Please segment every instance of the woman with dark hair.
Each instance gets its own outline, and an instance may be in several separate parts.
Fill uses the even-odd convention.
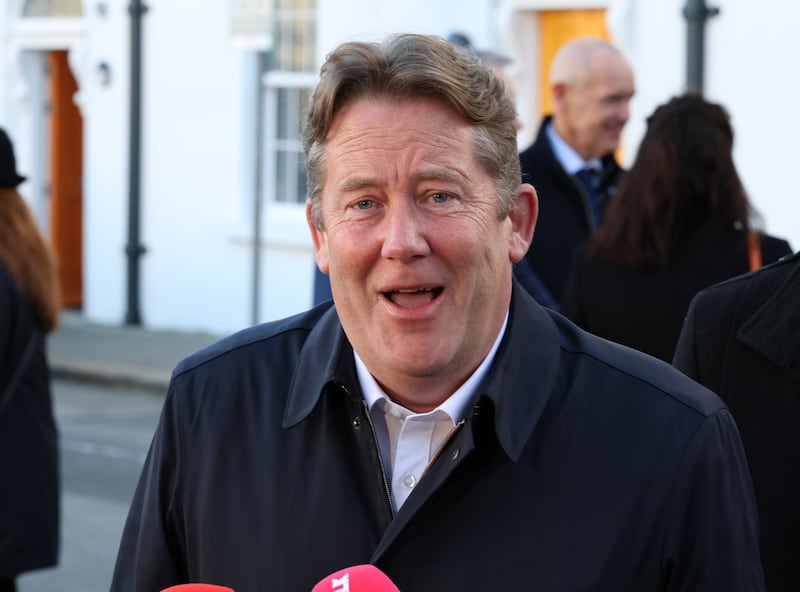
[[[607,207],[602,224],[587,245],[576,253],[560,310],[582,327],[598,335],[670,361],[692,296],[702,289],[792,253],[788,242],[756,231],[753,223],[757,219],[737,172],[732,156],[733,130],[726,109],[697,95],[685,94],[659,106],[647,120],[647,128],[633,165],[621,181],[618,194]]]
[[[15,578],[21,572],[56,565],[59,545],[59,487],[57,431],[53,415],[48,362],[46,358],[45,335],[56,327],[60,305],[56,268],[52,252],[41,235],[30,211],[16,188],[25,178],[17,173],[12,144],[4,131],[0,128],[0,473],[3,483],[0,487],[0,592],[12,592],[16,589]]]

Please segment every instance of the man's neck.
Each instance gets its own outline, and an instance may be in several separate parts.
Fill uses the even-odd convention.
[[[497,350],[506,330],[509,316],[507,311],[504,321],[490,349],[475,367],[457,381],[450,376],[434,379],[425,376],[419,377],[407,376],[400,382],[393,382],[393,388],[387,388],[387,384],[377,379],[359,355],[354,351],[357,372],[362,392],[368,405],[372,406],[381,395],[385,395],[394,402],[416,413],[427,413],[456,398],[456,409],[447,409],[451,417],[461,417],[460,410],[471,400],[493,363]],[[410,397],[405,393],[414,393]]]
[[[561,133],[559,133],[558,128],[553,120],[546,130],[547,136],[554,155],[566,172],[571,175],[584,168],[591,167],[599,170],[602,169],[602,163],[600,158],[590,156],[587,158],[576,150],[574,146],[567,141]]]

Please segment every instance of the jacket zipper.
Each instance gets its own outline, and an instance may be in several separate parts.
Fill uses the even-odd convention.
[[[378,443],[374,425],[371,418],[367,404],[363,399],[361,405],[363,413],[367,421],[375,450],[378,458],[384,490],[391,512],[393,518],[395,518],[396,514],[391,494],[384,462]]]

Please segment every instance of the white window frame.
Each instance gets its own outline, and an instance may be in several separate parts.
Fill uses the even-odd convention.
[[[301,138],[293,139],[281,139],[277,138],[278,124],[278,91],[289,89],[313,89],[317,81],[316,74],[300,72],[288,72],[270,71],[263,76],[264,91],[264,133],[262,201],[266,218],[265,236],[269,237],[270,243],[277,242],[283,244],[306,244],[310,242],[305,217],[305,196],[299,197],[298,201],[278,200],[276,194],[278,176],[277,172],[278,152],[288,150],[297,151],[302,159],[302,145]],[[297,115],[302,118],[302,112]]]
[[[264,173],[264,203],[274,203],[303,205],[305,201],[301,196],[298,201],[279,199],[275,194],[278,179],[277,162],[277,154],[284,151],[295,152],[302,156],[302,141],[299,136],[293,139],[279,138],[278,133],[279,126],[278,97],[280,91],[289,90],[312,90],[317,82],[317,75],[313,73],[301,72],[269,71],[263,77],[264,91],[264,150],[265,154]],[[305,106],[299,106],[296,123],[298,128],[301,124]]]

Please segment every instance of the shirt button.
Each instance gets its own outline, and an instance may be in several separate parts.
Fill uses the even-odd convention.
[[[403,484],[410,489],[412,489],[416,484],[416,478],[412,475],[406,475],[403,479]]]

